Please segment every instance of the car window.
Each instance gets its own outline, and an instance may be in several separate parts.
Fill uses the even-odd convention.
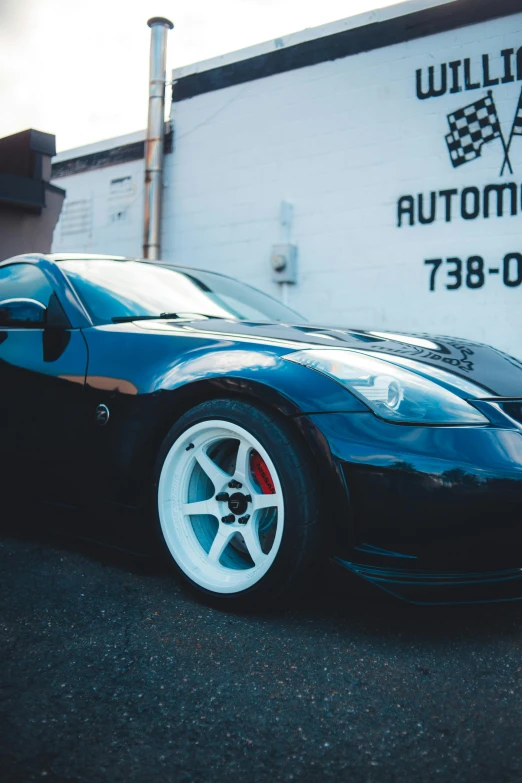
[[[51,285],[41,270],[33,264],[21,263],[0,267],[0,302],[7,299],[20,298],[33,299],[48,307],[50,298],[53,294],[53,290]]]
[[[115,259],[72,259],[60,262],[60,268],[64,271],[95,323],[100,324],[130,317],[157,317],[165,313],[193,313],[214,317],[244,320],[297,322],[306,320],[278,301],[258,290],[235,280],[215,273],[181,269],[165,265],[134,261],[119,261]]]

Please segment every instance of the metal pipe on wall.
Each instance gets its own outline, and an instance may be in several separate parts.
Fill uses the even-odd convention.
[[[157,260],[160,256],[161,209],[162,195],[165,113],[166,52],[168,31],[175,27],[170,20],[162,17],[152,17],[147,23],[151,30],[148,119],[147,133],[145,145],[145,187],[143,257],[150,260]]]

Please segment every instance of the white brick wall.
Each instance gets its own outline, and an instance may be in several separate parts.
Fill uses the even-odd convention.
[[[182,264],[218,270],[249,282],[278,296],[277,286],[271,282],[269,262],[271,245],[281,240],[279,212],[282,199],[294,203],[292,238],[299,250],[299,283],[290,290],[290,304],[314,321],[359,327],[452,334],[487,342],[522,358],[522,285],[510,288],[503,283],[502,262],[506,253],[522,252],[522,137],[514,139],[510,155],[514,173],[498,176],[503,157],[500,139],[482,146],[482,156],[454,170],[446,147],[447,115],[486,95],[486,87],[419,101],[415,89],[415,70],[433,65],[439,75],[440,64],[470,57],[473,72],[478,74],[482,55],[489,54],[492,77],[501,74],[501,50],[522,46],[522,14],[222,89],[173,104],[175,151],[166,157],[163,244],[163,258]],[[143,161],[58,180],[69,195],[91,193],[95,203],[92,235],[80,246],[56,232],[55,248],[134,255],[141,252],[141,196]],[[397,227],[397,201],[400,196],[454,188],[477,187],[504,182],[517,183],[517,215],[463,220],[459,214],[449,223],[444,220],[441,198],[435,223]],[[110,180],[129,172],[136,178],[135,200],[130,204],[126,223],[110,223],[107,197]],[[492,88],[503,131],[509,135],[522,83],[516,80]],[[424,266],[424,259],[458,257],[464,262],[463,282],[458,290],[446,290],[452,264],[443,263],[436,276],[436,291],[429,291],[430,268]],[[483,287],[473,290],[466,286],[465,261],[472,254],[484,257],[486,273]],[[500,268],[499,274],[487,274],[488,268]],[[515,276],[516,262],[511,262],[511,277]]]

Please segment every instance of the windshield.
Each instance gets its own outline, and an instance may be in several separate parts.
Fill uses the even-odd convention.
[[[95,324],[103,324],[135,317],[159,317],[166,314],[200,314],[211,317],[230,318],[242,320],[299,322],[305,320],[297,313],[271,297],[249,286],[215,273],[192,270],[184,270],[150,262],[126,261],[111,259],[72,259],[59,262]]]

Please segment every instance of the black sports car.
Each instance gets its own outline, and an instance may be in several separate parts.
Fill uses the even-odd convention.
[[[119,543],[128,547],[132,531],[154,529],[168,557],[193,587],[225,605],[254,605],[295,589],[312,573],[311,567],[326,556],[396,595],[419,603],[522,598],[522,362],[490,347],[460,339],[314,326],[278,301],[238,281],[212,272],[113,257],[24,255],[0,263],[0,424],[3,496],[32,497],[88,510],[88,520],[120,520]]]

